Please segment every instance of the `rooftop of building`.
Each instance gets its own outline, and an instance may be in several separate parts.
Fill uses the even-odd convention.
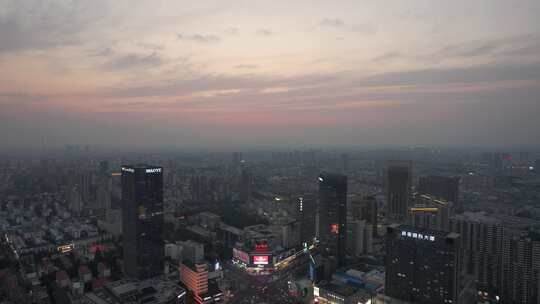
[[[458,214],[454,216],[455,219],[467,221],[477,222],[482,223],[499,224],[503,223],[501,221],[489,215],[484,211],[475,212],[469,211],[465,211],[464,213]]]
[[[221,223],[219,227],[221,229],[237,235],[241,235],[243,234],[243,230],[237,228],[233,226],[222,223]]]
[[[424,194],[420,194],[418,197],[422,200],[428,201],[431,204],[445,206],[449,204],[451,203],[441,198],[436,197],[432,195]]]
[[[343,183],[347,181],[347,176],[342,174],[327,172],[321,172],[318,178],[320,182],[340,183]]]
[[[214,213],[206,211],[200,213],[197,215],[207,217],[215,219],[219,219],[222,217]]]
[[[326,283],[322,283],[315,286],[318,287],[327,291],[340,295],[344,297],[348,297],[353,295],[360,290],[358,289],[360,288],[346,284],[338,284],[330,282]]]
[[[198,272],[197,267],[203,267],[207,272],[209,268],[207,263],[205,262],[198,263],[194,263],[191,261],[187,259],[186,259],[182,261],[182,264],[187,267],[191,270],[195,272]]]
[[[454,232],[449,232],[418,227],[413,226],[404,224],[393,224],[388,227],[390,234],[392,229],[407,233],[411,233],[411,235],[415,235],[421,234],[424,236],[434,236],[439,239],[442,238],[455,238],[459,237],[459,234]]]
[[[170,281],[158,277],[140,281],[125,279],[106,283],[104,288],[100,288],[90,293],[84,294],[89,301],[83,303],[101,304],[140,303],[152,303],[159,304],[170,303],[178,297],[184,290],[174,281]]]
[[[140,169],[157,168],[163,168],[160,166],[156,166],[142,163],[139,163],[135,164],[127,164],[120,166],[126,168]]]

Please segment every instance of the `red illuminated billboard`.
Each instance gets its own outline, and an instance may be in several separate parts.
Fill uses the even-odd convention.
[[[269,262],[269,256],[263,255],[257,255],[253,256],[253,264],[256,265],[267,265]]]

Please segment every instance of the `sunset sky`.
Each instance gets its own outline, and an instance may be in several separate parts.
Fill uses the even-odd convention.
[[[144,1],[110,0],[50,1],[0,0],[0,147],[50,147],[72,144],[121,147],[172,146],[191,148],[223,148],[271,146],[290,147],[358,145],[366,146],[409,145],[463,146],[540,146],[540,0],[451,0],[392,0],[318,1],[314,0],[230,1]]]

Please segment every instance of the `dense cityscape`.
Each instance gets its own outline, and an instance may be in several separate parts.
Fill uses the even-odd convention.
[[[411,148],[393,150],[353,151],[308,150],[267,152],[115,154],[94,152],[91,147],[71,146],[41,159],[5,155],[0,163],[1,181],[0,222],[2,230],[0,267],[1,300],[5,303],[359,303],[534,303],[540,299],[538,291],[540,266],[540,194],[539,153],[466,151]]]
[[[540,304],[540,0],[97,0],[0,0],[0,304]]]

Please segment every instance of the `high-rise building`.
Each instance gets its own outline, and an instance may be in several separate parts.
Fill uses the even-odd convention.
[[[412,163],[409,161],[390,161],[388,164],[386,176],[387,180],[386,184],[387,190],[387,209],[390,216],[400,219],[404,219],[407,215],[407,210],[410,205],[411,199],[412,173]]]
[[[400,303],[404,301],[408,303],[423,303],[427,304],[458,303],[460,291],[460,275],[459,264],[460,236],[456,233],[447,233],[435,230],[421,229],[398,224],[387,227],[386,244],[387,251],[386,260],[385,291],[386,303]]]
[[[244,167],[241,172],[239,188],[239,199],[244,202],[246,202],[250,199],[251,195],[251,191],[252,175],[250,170],[246,167]]]
[[[318,214],[318,236],[320,243],[320,247],[323,255],[328,256],[336,256],[340,266],[345,264],[346,251],[347,223],[347,176],[338,174],[322,173],[318,176],[319,185]]]
[[[408,223],[415,227],[445,231],[450,231],[450,219],[454,212],[453,203],[427,195],[422,195],[416,196],[416,204],[412,207],[408,208]]]
[[[190,262],[195,264],[200,262],[204,260],[204,245],[201,243],[190,240],[187,241],[179,243],[182,245],[182,256],[184,261],[190,261]]]
[[[412,226],[417,228],[432,229],[437,229],[438,224],[437,223],[438,214],[440,210],[438,208],[434,207],[425,206],[425,205],[416,204],[408,209],[408,214],[407,223]]]
[[[498,220],[492,217],[487,216],[482,212],[466,212],[452,217],[450,221],[450,230],[460,234],[461,238],[462,258],[461,256],[462,270],[469,275],[473,275],[477,283],[476,287],[482,294],[493,295],[492,298],[500,295],[502,284],[502,269],[503,237],[504,235],[502,223]]]
[[[368,195],[363,197],[358,200],[354,200],[350,202],[350,206],[353,220],[365,220],[368,224],[372,225],[372,231],[373,237],[377,237],[378,217],[378,204],[376,199],[374,195]]]
[[[99,166],[99,173],[103,175],[108,175],[109,171],[109,162],[107,161],[100,161]]]
[[[111,208],[112,184],[112,178],[110,174],[108,174],[108,165],[107,169],[103,166],[100,170],[100,174],[98,179],[97,192],[97,204],[96,204],[98,208],[107,210]],[[102,162],[99,164],[101,165],[104,163]]]
[[[502,303],[514,303],[525,304],[540,303],[540,235],[536,232],[519,232],[515,234],[505,231],[505,236],[503,242],[503,258],[502,262],[503,268],[502,279],[502,288],[500,298]]]
[[[92,177],[91,173],[87,172],[81,172],[79,176],[79,190],[81,194],[82,200],[83,200],[85,204],[90,204],[92,199],[92,190],[91,192],[92,184]]]
[[[159,167],[140,164],[129,166],[122,166],[122,220],[124,267],[127,275],[141,279],[152,277],[162,273],[164,268],[164,252],[163,229],[164,222],[163,213],[163,169]]]
[[[373,226],[364,220],[353,220],[348,223],[349,229],[349,235],[347,240],[347,244],[350,249],[349,251],[356,256],[364,254],[368,254],[372,253],[373,249],[373,234],[372,232]]]
[[[303,242],[307,242],[311,243],[316,234],[316,198],[312,196],[303,196],[297,198],[297,219],[300,224],[300,240]]]
[[[435,176],[431,175],[426,177],[421,177],[419,180],[418,192],[422,194],[426,194],[440,198],[455,204],[459,204],[459,185],[460,177],[455,177]]]
[[[295,220],[279,226],[280,230],[281,240],[281,246],[288,249],[290,248],[294,248],[300,245],[301,243],[300,233],[301,223]]]
[[[210,193],[208,180],[207,176],[203,175],[196,175],[191,177],[190,185],[191,197],[193,201],[200,202],[210,200]]]
[[[83,208],[83,204],[82,200],[81,195],[77,186],[76,185],[68,189],[68,200],[70,211],[74,213],[74,215],[79,216],[81,215]]]
[[[241,152],[233,152],[231,161],[232,165],[233,168],[237,168],[239,166],[243,159],[243,156]]]

